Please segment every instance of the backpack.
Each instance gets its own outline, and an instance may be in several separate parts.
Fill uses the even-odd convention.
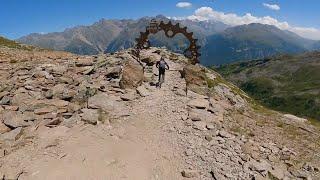
[[[161,69],[165,69],[166,67],[166,62],[164,60],[160,60],[159,63],[159,68]]]

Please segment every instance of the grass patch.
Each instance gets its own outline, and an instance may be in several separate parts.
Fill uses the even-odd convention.
[[[207,82],[207,86],[210,88],[214,88],[216,86],[220,83],[226,84],[225,83],[226,81],[222,78],[219,76],[218,76],[214,79],[208,78],[210,77],[205,76],[206,82]]]
[[[273,115],[277,114],[272,110],[265,107],[258,102],[257,102],[253,100],[252,100],[251,104],[253,109],[255,110],[255,111],[268,116]]]
[[[235,133],[241,135],[246,135],[247,133],[247,131],[241,127],[239,126],[235,126],[230,129],[230,130]]]
[[[264,64],[270,61],[272,59],[267,58],[265,59],[248,61],[243,61],[230,64],[222,65],[218,67],[211,67],[211,69],[218,71],[221,75],[225,77],[230,75],[237,74],[242,73],[240,72],[246,71],[246,74],[250,74],[254,72],[253,69],[250,68],[255,66]]]
[[[272,81],[266,78],[256,78],[249,81],[242,84],[241,84],[240,88],[242,89],[250,95],[259,100],[269,97],[273,94],[274,90],[274,89]]]
[[[316,119],[310,118],[308,119],[311,124],[320,130],[320,121]],[[319,138],[319,142],[320,144],[320,140]]]
[[[20,49],[25,50],[29,50],[29,51],[34,49],[34,47],[20,44],[16,42],[5,38],[0,36],[0,46],[2,46],[10,48]]]

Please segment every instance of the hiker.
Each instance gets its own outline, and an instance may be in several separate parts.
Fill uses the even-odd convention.
[[[166,69],[169,70],[169,67],[166,61],[165,61],[163,56],[161,56],[160,61],[157,61],[156,66],[159,70],[159,74],[158,85],[161,89],[161,85],[164,81],[165,77],[165,71]]]

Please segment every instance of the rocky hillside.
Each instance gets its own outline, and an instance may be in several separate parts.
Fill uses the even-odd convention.
[[[217,70],[228,79],[236,84],[253,97],[260,102],[265,105],[276,110],[292,113],[300,116],[304,116],[320,120],[320,52],[311,52],[294,56],[283,55],[268,59],[264,59],[255,61],[243,62],[221,66]]]
[[[152,48],[142,52],[140,62],[129,50],[117,52],[112,55],[81,56],[68,53],[43,50],[24,50],[5,47],[0,47],[0,54],[0,145],[0,178],[5,179],[134,179],[263,179],[319,179],[319,129],[304,119],[266,109],[258,105],[237,87],[226,81],[216,72],[198,65],[190,65],[184,57],[164,49]],[[156,88],[157,70],[153,65],[160,55],[165,56],[171,69],[166,72],[166,80],[161,89]]]

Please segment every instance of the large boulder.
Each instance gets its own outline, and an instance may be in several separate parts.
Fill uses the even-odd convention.
[[[136,88],[141,85],[144,79],[144,71],[142,66],[138,63],[136,63],[132,61],[128,61],[124,66],[123,68],[122,77],[120,81],[120,87],[123,89],[132,89]]]

